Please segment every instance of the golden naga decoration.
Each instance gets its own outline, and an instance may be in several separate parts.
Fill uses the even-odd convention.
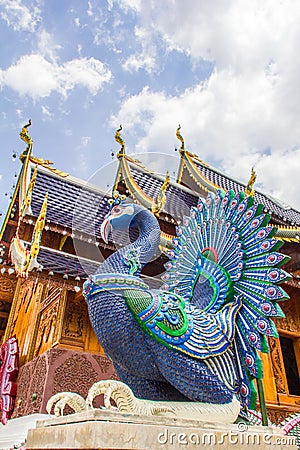
[[[181,149],[183,152],[184,148],[184,140],[180,132],[181,126],[179,123],[177,130],[176,131],[176,136],[179,140],[181,143],[180,151]]]
[[[30,145],[32,145],[32,139],[28,133],[28,127],[31,126],[32,122],[31,119],[29,119],[28,124],[23,127],[20,133],[20,137],[23,141],[27,143],[28,147]]]
[[[29,158],[31,162],[35,163],[35,164],[39,165],[48,169],[52,172],[64,178],[69,176],[69,174],[54,167],[52,167],[53,163],[53,162],[49,160],[45,160],[41,158],[33,157],[35,156],[30,156]]]
[[[47,205],[48,193],[46,193],[40,213],[35,225],[33,234],[32,239],[30,252],[26,246],[25,246],[23,241],[19,238],[18,233],[13,239],[10,248],[10,256],[15,268],[17,274],[23,278],[28,277],[28,273],[35,268],[42,268],[42,266],[37,262],[37,258],[40,248],[41,239],[43,230],[45,225]]]
[[[21,220],[26,214],[31,215],[32,212],[31,209],[32,194],[35,184],[37,176],[37,172],[38,168],[36,165],[34,172],[32,176],[27,190],[26,197],[23,201],[23,202],[20,209],[20,213],[19,215]]]
[[[165,180],[161,188],[156,201],[153,198],[153,201],[151,209],[153,214],[157,215],[159,214],[165,205],[167,200],[166,197],[165,193],[170,183],[170,178],[169,171],[168,173],[167,171]]]
[[[120,126],[116,131],[115,136],[115,140],[120,144],[121,148],[119,151],[117,156],[123,156],[125,152],[125,143],[121,136],[120,131],[122,131],[122,125],[120,125]]]
[[[50,166],[54,163],[49,160],[45,160],[41,158],[34,157],[31,153],[32,147],[32,139],[29,134],[28,132],[28,128],[32,123],[31,119],[29,119],[28,124],[23,127],[20,133],[20,137],[23,141],[27,143],[27,147],[25,151],[20,155],[20,159],[23,163],[25,159],[26,161],[26,166],[25,171],[26,173],[27,169],[28,160],[36,164],[36,165],[40,165],[48,169],[52,172],[62,177],[67,177],[69,174],[65,172],[59,170]]]
[[[254,196],[255,190],[254,192],[253,186],[256,180],[256,176],[257,177],[255,170],[254,172],[254,168],[252,168],[251,171],[251,175],[246,187],[245,192],[246,196]]]
[[[32,237],[31,248],[25,264],[23,270],[27,275],[30,270],[36,267],[40,267],[40,265],[36,259],[39,253],[42,234],[45,224],[48,199],[48,191],[45,195],[42,207],[38,218],[35,224],[33,235]]]

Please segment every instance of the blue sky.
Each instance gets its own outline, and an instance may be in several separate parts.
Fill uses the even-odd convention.
[[[0,210],[4,215],[20,163],[11,161],[12,152],[22,153],[25,144],[18,138],[20,129],[30,117],[33,123],[30,132],[34,142],[33,154],[52,160],[57,167],[87,181],[97,169],[102,169],[103,188],[112,182],[109,168],[112,163],[111,152],[119,150],[113,133],[121,122],[128,155],[137,153],[156,170],[162,173],[177,164],[174,147],[179,145],[174,133],[180,122],[187,149],[232,177],[247,182],[253,165],[257,171],[257,187],[300,209],[300,92],[299,88],[300,70],[299,48],[300,36],[300,5],[298,1],[218,0],[211,2],[200,0],[89,0],[0,0],[0,99],[1,122]],[[158,157],[147,158],[148,152],[154,152]]]

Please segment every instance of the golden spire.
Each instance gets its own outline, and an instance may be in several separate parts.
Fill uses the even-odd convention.
[[[23,127],[19,135],[20,135],[20,137],[26,144],[27,142],[27,147],[26,149],[20,156],[21,161],[23,162],[24,158],[28,155],[29,155],[32,148],[32,139],[28,133],[28,127],[31,126],[32,122],[30,118],[27,125],[23,126]]]
[[[115,136],[115,140],[121,145],[121,149],[119,151],[117,156],[119,157],[124,155],[125,153],[125,143],[121,136],[120,131],[122,131],[122,125],[120,125],[120,126],[116,131]]]
[[[32,122],[31,119],[29,119],[28,124],[23,127],[20,133],[20,138],[29,145],[33,144],[32,143],[32,139],[28,133],[28,127],[31,126]]]
[[[151,209],[154,214],[159,215],[159,214],[165,205],[166,203],[166,197],[165,193],[170,183],[170,176],[168,171],[167,171],[165,180],[161,188],[156,201],[153,198],[153,201]]]
[[[247,184],[245,191],[246,196],[251,196],[253,197],[255,192],[253,188],[254,182],[255,184],[256,178],[257,176],[255,171],[254,168],[252,168],[250,178]]]
[[[179,140],[181,143],[180,151],[181,149],[183,152],[184,148],[184,140],[181,134],[180,133],[181,125],[179,124],[177,129],[176,132],[176,136]]]

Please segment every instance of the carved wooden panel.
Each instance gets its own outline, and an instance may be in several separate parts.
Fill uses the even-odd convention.
[[[288,393],[287,381],[286,380],[284,366],[280,346],[279,339],[271,337],[270,336],[269,341],[270,353],[273,369],[275,379],[276,387],[278,393]]]
[[[0,277],[0,296],[1,300],[6,300],[11,301],[13,297],[17,282],[16,276],[12,276],[8,274],[1,274]]]
[[[62,289],[56,286],[57,285],[52,285],[48,284],[50,285],[46,287],[46,294],[44,298],[41,303],[40,309],[41,311],[47,308],[48,306],[59,298],[61,294]]]
[[[300,317],[299,308],[294,299],[291,299],[284,302],[281,302],[280,305],[286,317],[285,318],[275,319],[276,327],[282,330],[285,330],[289,332],[295,333],[300,335]]]
[[[294,409],[289,410],[283,409],[272,409],[272,407],[267,407],[267,414],[269,419],[272,423],[273,424],[279,425],[284,419],[290,415],[295,412]]]
[[[62,331],[61,342],[76,347],[84,348],[84,336],[86,331],[87,323],[87,307],[84,301],[76,299],[74,292],[69,291],[67,301]]]
[[[36,340],[34,353],[34,357],[40,354],[49,348],[50,348],[54,340],[54,335],[55,329],[57,325],[57,319],[59,307],[59,298],[58,298],[41,312],[40,316],[39,327]]]

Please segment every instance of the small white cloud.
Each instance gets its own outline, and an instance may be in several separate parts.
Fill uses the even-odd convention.
[[[36,6],[31,5],[31,8],[26,7],[21,0],[0,0],[0,6],[4,7],[0,15],[1,18],[6,21],[7,25],[11,27],[16,31],[25,31],[34,32],[38,23],[41,19],[40,18],[40,9]]]
[[[49,109],[49,108],[43,105],[41,106],[42,112],[42,114],[47,117],[50,118],[52,118],[54,116]]]
[[[91,141],[91,137],[89,136],[85,136],[81,138],[81,145],[82,147],[86,147]]]
[[[111,72],[105,64],[94,58],[80,58],[69,61],[60,65],[54,62],[50,62],[42,56],[38,54],[22,56],[17,62],[6,70],[0,70],[0,85],[3,89],[4,86],[9,87],[17,92],[21,95],[27,95],[35,99],[41,98],[49,96],[53,92],[57,92],[64,96],[78,85],[87,88],[91,94],[95,95],[102,88],[104,84],[110,81],[112,76]]]
[[[142,0],[119,0],[116,2],[120,5],[119,6],[123,8],[125,12],[128,12],[129,10],[133,10],[137,12],[140,12],[142,9]],[[112,5],[114,2],[115,4],[115,0],[109,0],[109,3]],[[158,5],[157,5],[158,7],[160,6]]]
[[[37,35],[38,49],[38,53],[45,58],[49,59],[50,61],[55,62],[57,59],[57,55],[58,51],[62,48],[62,46],[57,44],[55,41],[54,37],[45,30],[43,28]]]
[[[152,42],[152,35],[146,28],[135,27],[135,35],[138,41],[140,42],[142,49],[139,53],[136,53],[129,56],[123,65],[124,70],[131,72],[137,72],[141,69],[143,69],[150,73],[154,72],[157,68],[157,64],[156,60],[157,56],[157,50],[156,46]]]

